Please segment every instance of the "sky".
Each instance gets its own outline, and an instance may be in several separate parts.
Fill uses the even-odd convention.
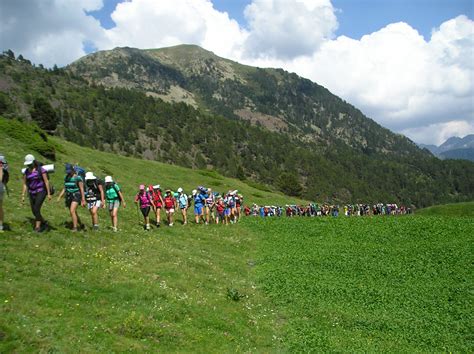
[[[126,0],[1,0],[0,5],[0,51],[10,49],[37,64],[64,66],[91,52],[125,46],[140,48],[156,48],[182,44],[196,44],[219,55],[245,64],[262,67],[279,67],[317,82],[356,107],[369,117],[395,132],[404,134],[416,142],[438,145],[451,136],[463,136],[474,133],[474,0]]]

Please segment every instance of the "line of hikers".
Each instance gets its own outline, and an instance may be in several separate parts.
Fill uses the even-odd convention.
[[[299,216],[308,216],[312,217],[317,216],[332,216],[337,217],[342,211],[344,216],[384,215],[400,215],[411,214],[411,207],[399,206],[395,203],[387,204],[380,203],[372,205],[366,204],[354,204],[344,205],[342,208],[338,205],[334,205],[324,204],[320,205],[316,203],[311,203],[307,205],[286,205],[285,207],[279,206],[261,206],[254,204],[250,207],[244,207],[244,215],[249,216],[271,217],[273,216],[280,217],[284,215],[288,217]]]
[[[161,223],[161,210],[165,211],[168,225],[173,227],[175,210],[180,210],[183,225],[187,224],[187,210],[194,203],[195,224],[221,223],[226,224],[237,222],[240,217],[243,200],[243,196],[236,190],[221,194],[214,192],[209,188],[198,186],[189,196],[185,194],[182,188],[178,188],[176,193],[167,188],[163,194],[160,185],[150,185],[146,187],[143,183],[134,198],[137,208],[143,216],[143,225],[146,230],[151,230],[149,213],[153,211],[155,215],[157,228]],[[120,187],[111,176],[106,176],[103,181],[94,175],[92,171],[87,172],[79,166],[66,163],[65,170],[64,185],[57,198],[58,202],[65,196],[65,204],[70,214],[72,222],[72,231],[77,231],[81,222],[77,212],[79,205],[88,209],[91,216],[93,230],[99,230],[99,209],[106,208],[109,212],[113,231],[118,231],[118,211],[120,207],[126,208],[126,202]],[[23,205],[27,192],[34,217],[34,232],[44,232],[48,227],[47,223],[40,212],[45,199],[51,200],[55,190],[49,180],[49,173],[54,172],[54,165],[44,165],[37,161],[33,155],[29,154],[24,158],[23,181],[21,200]],[[3,231],[3,210],[2,205],[4,192],[8,181],[8,165],[4,157],[0,155],[0,176],[2,183],[0,183],[0,230]]]

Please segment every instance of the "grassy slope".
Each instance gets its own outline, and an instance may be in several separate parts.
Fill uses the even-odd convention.
[[[438,205],[418,210],[416,215],[433,216],[437,216],[435,215],[444,216],[467,216],[474,217],[474,202],[469,202],[467,203],[456,203],[452,204]]]
[[[298,350],[382,351],[472,351],[473,347],[470,337],[472,298],[468,290],[472,283],[471,267],[474,224],[471,218],[423,217],[383,218],[293,219],[269,220],[245,219],[243,223],[228,227],[180,226],[144,232],[140,229],[135,211],[132,207],[120,212],[121,232],[69,233],[62,224],[69,218],[62,204],[48,203],[43,212],[57,229],[39,236],[30,232],[28,207],[18,204],[20,180],[15,172],[12,177],[12,197],[5,202],[7,219],[12,231],[0,236],[0,351],[125,351],[195,351],[199,352]],[[252,201],[282,203],[287,200],[284,196],[258,191],[239,182],[217,176],[209,177],[197,171],[105,154],[60,141],[65,151],[58,156],[60,162],[76,161],[100,174],[107,173],[117,176],[129,200],[140,179],[173,187],[180,185],[188,189],[200,184],[215,186],[220,190],[236,186]],[[23,144],[0,132],[0,151],[6,152],[14,172],[20,168],[22,158],[28,151]],[[228,288],[234,288],[247,296],[237,303],[226,298]],[[60,172],[52,177],[56,185],[60,186],[61,176]],[[109,224],[103,211],[101,224]],[[85,209],[81,214],[89,225]]]
[[[57,166],[67,161],[77,162],[101,175],[106,173],[115,176],[123,188],[130,204],[129,208],[120,211],[120,233],[103,232],[71,234],[63,225],[69,218],[63,203],[51,202],[44,205],[43,214],[56,229],[40,236],[33,234],[28,219],[31,215],[28,205],[21,206],[19,202],[20,183],[19,171],[23,157],[29,151],[24,144],[0,132],[0,151],[6,152],[11,168],[11,197],[5,200],[6,222],[12,231],[2,235],[1,251],[0,294],[0,351],[38,349],[43,350],[56,349],[62,351],[96,351],[132,349],[137,350],[193,350],[202,351],[233,348],[240,351],[276,347],[273,338],[275,326],[267,303],[255,283],[250,260],[255,259],[256,240],[250,231],[238,225],[227,227],[184,226],[166,227],[147,233],[141,230],[135,209],[131,203],[135,187],[143,181],[188,190],[199,184],[215,187],[220,191],[236,187],[253,201],[283,203],[286,197],[251,188],[243,183],[214,174],[98,152],[58,140],[65,152],[58,154]],[[234,288],[248,296],[237,302],[227,299],[227,288]],[[56,188],[61,186],[62,172],[51,175]],[[86,210],[81,209],[80,214],[87,226],[90,222]],[[102,225],[109,225],[105,212],[101,212]]]

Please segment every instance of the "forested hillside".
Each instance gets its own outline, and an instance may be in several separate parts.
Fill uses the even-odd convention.
[[[34,120],[43,128],[70,141],[98,149],[195,168],[215,169],[226,175],[248,180],[252,183],[264,184],[288,194],[319,201],[344,202],[366,202],[389,201],[425,206],[437,203],[472,200],[474,196],[474,164],[466,161],[441,161],[415,147],[405,138],[399,138],[407,142],[393,145],[403,147],[397,153],[394,149],[363,151],[329,134],[326,140],[302,139],[300,134],[272,130],[249,121],[216,114],[197,105],[167,102],[158,97],[127,87],[108,88],[90,83],[67,70],[55,68],[51,70],[33,66],[23,58],[15,58],[13,53],[5,53],[0,59],[0,114],[10,119]]]

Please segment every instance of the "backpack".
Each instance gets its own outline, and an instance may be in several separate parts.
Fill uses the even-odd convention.
[[[91,184],[90,186],[89,183],[91,182],[84,182],[84,186],[86,199],[88,201],[94,201],[100,198],[100,192],[99,185],[103,184],[101,183],[100,179],[95,179]]]
[[[46,171],[46,178],[48,182],[50,191],[50,195],[54,195],[55,193],[55,188],[52,184],[50,178],[49,173],[50,172]],[[37,168],[40,172],[43,166],[43,165],[41,162],[37,161]],[[28,169],[25,169],[25,176],[28,172]],[[52,172],[54,172],[53,170]]]
[[[5,164],[3,164],[3,175],[2,180],[1,182],[6,186],[9,181],[9,173],[8,166],[5,162]]]
[[[74,171],[78,174],[77,175],[81,177],[84,182],[85,180],[85,175],[86,173],[85,169],[77,165],[74,165],[73,167]]]

